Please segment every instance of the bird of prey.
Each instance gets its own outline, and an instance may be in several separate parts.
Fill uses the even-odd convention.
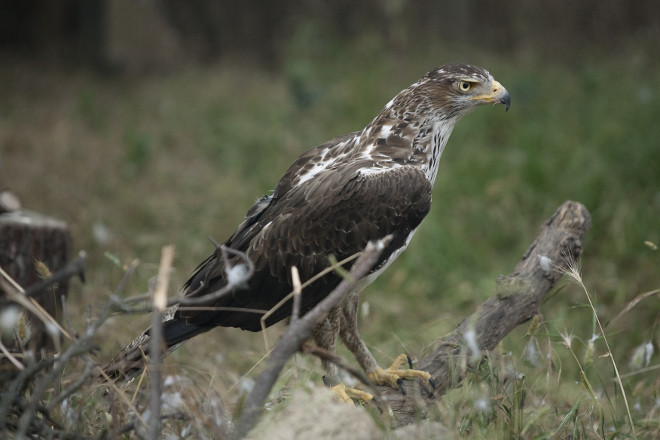
[[[331,256],[340,261],[364,249],[368,242],[391,236],[391,240],[370,272],[313,331],[313,338],[321,348],[334,351],[338,334],[374,383],[401,386],[401,379],[420,378],[432,382],[429,373],[399,368],[405,357],[400,357],[389,369],[381,369],[359,335],[357,321],[358,293],[388,267],[404,250],[430,209],[432,190],[441,156],[456,122],[477,107],[486,104],[504,104],[508,110],[510,103],[509,93],[487,70],[472,65],[456,63],[444,65],[434,69],[395,96],[364,129],[337,137],[302,154],[286,171],[270,195],[263,196],[248,211],[245,219],[224,243],[226,247],[243,252],[254,264],[254,274],[243,283],[231,287],[230,291],[207,305],[216,310],[177,310],[164,324],[164,341],[170,351],[186,340],[219,326],[261,331],[262,311],[271,310],[292,291],[291,267],[296,266],[303,282],[329,267]],[[237,256],[224,257],[219,248],[201,264],[183,288],[187,297],[200,297],[227,286],[231,267],[240,263]],[[148,331],[122,351],[105,370],[113,376],[135,375],[142,367],[143,353],[148,351]],[[342,279],[337,273],[331,271],[302,289],[300,313],[305,314],[334,289]],[[292,305],[290,300],[271,314],[264,322],[268,326],[291,316]],[[329,362],[324,362],[326,384],[337,385],[337,367]]]

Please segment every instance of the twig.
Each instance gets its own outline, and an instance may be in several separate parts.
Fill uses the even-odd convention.
[[[167,302],[167,307],[178,305],[181,306],[199,306],[212,303],[234,289],[236,286],[232,284],[228,284],[222,288],[199,297],[190,297],[192,296],[170,298]],[[241,259],[248,269],[245,275],[245,279],[249,279],[254,274],[254,264],[244,252],[221,245],[216,242],[211,238],[209,238],[226,259],[225,264],[228,264],[228,253],[237,256]],[[117,306],[122,312],[135,313],[143,313],[151,310],[151,307],[137,308],[129,308],[125,306],[128,304],[149,300],[151,295],[147,293],[119,300],[117,295],[114,298]]]
[[[47,326],[51,325],[58,329],[69,341],[73,339],[68,332],[63,329],[57,320],[50,315],[34,298],[25,296],[25,290],[0,267],[0,292],[3,292],[8,300],[16,303],[23,307],[32,313]]]
[[[148,438],[155,440],[160,439],[161,429],[161,422],[160,418],[162,386],[162,380],[161,367],[162,361],[161,356],[163,336],[163,329],[162,318],[167,306],[167,293],[170,273],[174,255],[174,248],[172,245],[163,247],[161,255],[161,260],[158,273],[156,288],[154,289],[152,319],[150,335],[150,348],[151,358],[149,364],[151,396],[150,401],[149,433]]]
[[[202,311],[220,311],[241,312],[259,314],[263,314],[268,311],[264,309],[244,308],[236,307],[210,306],[185,306],[177,308],[178,310],[195,311],[195,310]]]
[[[291,323],[295,322],[299,317],[300,313],[301,299],[302,291],[301,282],[298,270],[296,266],[292,266],[291,271],[293,290],[293,301],[291,317]]]
[[[332,263],[331,259],[331,265],[327,267],[323,270],[310,278],[301,285],[301,290],[331,272],[336,271],[345,264],[358,258],[363,254],[359,251],[341,261]],[[266,351],[270,351],[266,328],[267,330],[266,320],[276,311],[294,296],[294,291],[292,290],[288,295],[283,298],[263,315],[260,320],[260,324],[265,344]]]
[[[10,361],[17,369],[21,370],[25,370],[25,366],[9,352],[5,345],[3,344],[1,338],[0,341],[0,350]]]
[[[369,272],[386,246],[391,240],[391,235],[375,243],[370,242],[351,270],[352,282],[344,278],[337,287],[317,305],[294,323],[289,326],[267,360],[264,369],[256,379],[254,387],[245,400],[245,406],[237,425],[236,431],[234,435],[236,439],[241,439],[256,425],[261,415],[264,401],[287,361],[311,335],[312,328],[329,312],[332,307],[336,306],[355,285],[355,283]]]

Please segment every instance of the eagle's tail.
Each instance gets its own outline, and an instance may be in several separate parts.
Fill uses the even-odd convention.
[[[108,363],[103,368],[105,374],[112,379],[116,381],[125,379],[129,380],[136,377],[145,369],[149,354],[151,336],[149,328],[131,342]],[[206,325],[193,325],[187,324],[185,318],[180,318],[179,313],[175,313],[173,317],[166,319],[163,323],[163,343],[164,347],[163,358],[176,349],[185,341],[197,335],[210,330],[214,326]]]

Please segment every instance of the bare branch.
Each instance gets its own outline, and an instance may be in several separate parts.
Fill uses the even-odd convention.
[[[163,246],[157,280],[157,284],[153,296],[153,304],[152,319],[150,335],[150,352],[152,355],[149,364],[151,394],[150,403],[149,433],[148,438],[155,440],[160,439],[161,429],[161,424],[160,415],[162,387],[161,366],[162,362],[161,357],[163,338],[163,326],[162,322],[163,314],[166,309],[169,278],[174,256],[174,246]]]
[[[8,300],[16,303],[28,310],[46,325],[52,325],[60,331],[67,339],[72,340],[72,338],[67,331],[64,330],[56,319],[51,316],[34,298],[26,296],[23,288],[0,267],[0,292],[3,292],[5,296]]]
[[[0,350],[10,361],[18,370],[25,370],[25,366],[12,355],[2,342],[1,338],[0,341]]]
[[[229,283],[222,288],[199,297],[176,297],[170,298],[167,302],[167,307],[171,307],[176,305],[183,306],[201,306],[212,303],[234,289],[237,285]],[[225,262],[225,267],[229,270],[236,265],[230,265],[228,258],[230,254],[239,257],[248,270],[243,276],[245,280],[249,279],[254,273],[254,264],[248,256],[244,252],[221,245],[209,238],[220,252]],[[150,300],[151,295],[148,293],[134,296],[129,298],[120,299],[116,295],[114,299],[116,308],[123,312],[130,313],[143,313],[151,311],[151,306],[128,308],[128,304]],[[203,284],[199,289],[204,288]]]
[[[293,301],[291,317],[291,322],[295,322],[299,317],[300,313],[301,299],[302,290],[300,277],[299,272],[296,266],[291,266],[291,272],[293,288]]]

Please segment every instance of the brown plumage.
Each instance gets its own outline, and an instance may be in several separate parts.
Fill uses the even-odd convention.
[[[233,287],[230,293],[207,305],[217,307],[269,310],[292,291],[291,266],[297,266],[303,282],[329,266],[330,254],[341,260],[362,250],[369,241],[392,235],[393,239],[360,288],[369,283],[403,251],[430,208],[432,188],[440,158],[455,123],[477,106],[488,103],[503,103],[509,108],[509,93],[484,69],[466,64],[449,64],[431,71],[421,79],[395,96],[363,130],[338,137],[304,153],[289,168],[277,184],[272,194],[261,198],[248,212],[245,220],[223,245],[244,252],[255,265],[254,275],[243,284]],[[259,332],[262,314],[242,311],[194,311],[181,308],[166,322],[164,334],[168,347],[173,348],[193,336],[217,326],[235,327]],[[357,290],[330,319],[352,322],[324,322],[314,334],[318,344],[333,350],[337,330],[343,339],[361,342],[347,344],[367,373],[378,367],[359,337],[355,315],[347,310],[357,308]],[[199,297],[227,286],[228,275],[222,255],[217,250],[200,265],[184,287],[186,296]],[[122,352],[106,369],[115,376],[138,371],[141,362],[140,347],[147,348],[148,330]],[[305,313],[329,293],[341,280],[335,273],[329,273],[303,290],[301,312]],[[290,316],[292,306],[288,303],[275,311],[265,323],[271,325]],[[337,373],[332,365],[326,364],[329,376]],[[238,257],[230,257],[230,265],[240,264]]]

